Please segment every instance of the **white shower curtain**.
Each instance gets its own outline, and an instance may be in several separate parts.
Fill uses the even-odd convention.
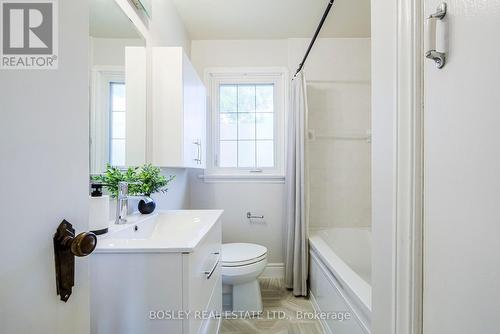
[[[307,284],[308,274],[308,235],[306,195],[306,172],[305,149],[305,137],[307,113],[307,100],[306,81],[302,71],[292,81],[289,116],[288,121],[287,162],[286,184],[287,194],[285,232],[285,283],[287,288],[292,289],[295,296],[306,296],[308,292]]]

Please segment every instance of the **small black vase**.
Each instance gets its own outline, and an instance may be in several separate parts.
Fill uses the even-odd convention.
[[[147,195],[145,198],[140,200],[138,206],[138,208],[141,214],[149,214],[153,213],[156,207],[156,205],[153,199]]]

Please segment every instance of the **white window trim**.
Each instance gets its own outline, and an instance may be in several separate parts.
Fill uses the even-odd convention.
[[[202,178],[207,182],[264,182],[283,183],[285,176],[285,138],[286,110],[288,110],[288,69],[279,67],[265,68],[210,68],[205,71],[205,81],[207,85],[208,97],[208,112],[207,133],[208,137],[207,158],[207,167]],[[258,84],[273,83],[275,87],[275,168],[260,168],[256,170],[252,168],[222,168],[217,166],[218,145],[219,141],[218,121],[219,85],[240,83]]]
[[[99,174],[104,172],[105,166],[109,160],[110,120],[110,103],[109,86],[111,82],[125,82],[125,68],[121,66],[93,66],[91,76],[92,80],[90,120],[91,125],[90,128],[90,155],[91,167],[90,165],[91,174]]]

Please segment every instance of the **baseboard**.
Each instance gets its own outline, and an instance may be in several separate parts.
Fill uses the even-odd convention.
[[[317,312],[321,312],[321,311],[317,302],[314,295],[311,290],[309,290],[309,294],[311,305],[312,303],[313,309]],[[323,329],[323,332],[326,334],[333,334],[330,328],[324,319],[320,319],[320,323]]]
[[[284,278],[284,263],[268,263],[263,273],[260,277],[263,278]]]

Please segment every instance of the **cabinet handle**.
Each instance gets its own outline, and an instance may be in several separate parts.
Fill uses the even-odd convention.
[[[217,251],[216,253],[212,253],[213,255],[217,255],[217,258],[211,269],[209,271],[205,271],[204,273],[206,276],[206,278],[207,280],[211,278],[211,277],[215,271],[218,265],[220,259],[220,255]]]
[[[202,140],[198,139],[194,141],[193,144],[197,145],[197,156],[194,160],[197,164],[201,164],[202,162],[201,157],[202,159],[201,145],[201,141]]]
[[[196,145],[196,158],[193,159],[196,163],[198,166],[200,163],[200,142],[197,138],[194,142],[193,140],[193,144]]]
[[[201,140],[198,140],[198,151],[199,155],[198,157],[198,161],[201,166],[202,162],[202,145]]]

